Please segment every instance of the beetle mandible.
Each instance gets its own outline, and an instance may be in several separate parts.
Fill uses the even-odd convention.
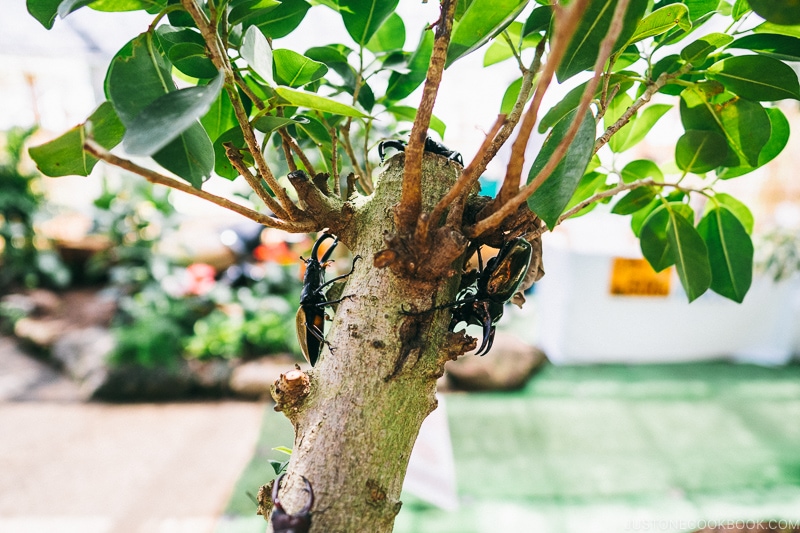
[[[284,473],[279,476],[274,482],[272,491],[273,511],[270,519],[274,533],[308,533],[310,529],[312,516],[310,511],[314,501],[314,494],[311,484],[305,476],[301,476],[305,484],[304,490],[309,494],[309,498],[303,508],[296,514],[292,515],[287,513],[283,507],[279,499],[279,488],[282,481],[286,474]]]
[[[443,156],[450,160],[457,162],[463,167],[464,166],[462,155],[458,152],[450,149],[428,136],[425,141],[424,147],[424,151]],[[379,143],[378,148],[379,156],[382,164],[385,158],[385,148],[393,148],[399,151],[405,151],[406,143],[399,140],[387,140]]]
[[[345,297],[328,302],[323,291],[327,286],[352,274],[359,256],[354,257],[350,272],[334,278],[326,282],[324,274],[330,258],[339,241],[332,234],[323,233],[317,240],[312,248],[309,259],[300,258],[305,262],[306,266],[300,300],[300,305],[296,317],[296,330],[301,349],[305,358],[313,366],[317,363],[324,341],[324,326],[325,316],[324,307],[341,302]],[[322,242],[332,238],[334,242],[321,258],[319,258],[319,248]]]

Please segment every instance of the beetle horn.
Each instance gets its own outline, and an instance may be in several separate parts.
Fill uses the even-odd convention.
[[[309,497],[305,505],[301,511],[300,510],[300,514],[307,514],[313,506],[314,500],[314,495],[312,487],[309,481],[306,477],[301,475],[301,476],[304,481],[306,486],[304,490],[309,493]]]

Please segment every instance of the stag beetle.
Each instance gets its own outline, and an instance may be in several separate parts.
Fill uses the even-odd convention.
[[[447,147],[428,136],[425,141],[424,147],[424,151],[443,156],[450,160],[457,162],[463,167],[464,164],[462,156],[459,152],[448,149]],[[405,151],[406,143],[399,140],[387,140],[379,143],[378,150],[381,163],[383,163],[385,158],[385,148],[393,148],[399,151]]]
[[[326,301],[323,289],[333,283],[351,275],[360,256],[355,256],[350,272],[332,279],[326,282],[324,277],[325,269],[328,265],[330,257],[338,244],[338,238],[328,233],[323,233],[313,245],[309,259],[300,258],[305,262],[306,266],[300,300],[300,305],[296,317],[296,330],[301,349],[307,361],[314,367],[321,352],[322,345],[324,341],[324,324],[325,318],[324,307],[341,302],[345,297],[331,301]],[[320,259],[317,252],[322,242],[332,237],[335,241]]]
[[[514,296],[525,277],[532,258],[532,245],[524,239],[519,237],[504,244],[495,257],[489,259],[484,269],[479,248],[478,252],[479,268],[466,276],[476,278],[460,291],[456,301],[440,308],[453,307],[453,314],[450,326],[452,332],[460,322],[483,326],[483,340],[475,354],[482,356],[489,352],[493,343],[497,323],[503,314],[504,304]]]
[[[273,511],[270,519],[274,533],[306,533],[310,530],[312,517],[310,511],[314,501],[314,496],[312,487],[306,476],[301,476],[306,485],[304,489],[309,495],[308,501],[298,514],[292,515],[286,513],[278,497],[280,484],[286,474],[281,474],[275,481],[272,489]]]

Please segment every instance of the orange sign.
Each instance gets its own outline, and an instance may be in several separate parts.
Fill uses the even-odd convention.
[[[632,296],[666,296],[670,293],[671,267],[656,273],[645,259],[617,258],[613,258],[612,270],[609,291],[611,295]]]

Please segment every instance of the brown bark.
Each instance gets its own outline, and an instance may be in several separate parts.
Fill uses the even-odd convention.
[[[432,313],[410,314],[403,311],[423,311],[454,300],[460,275],[442,276],[434,282],[399,278],[389,268],[376,268],[372,260],[359,261],[341,293],[348,296],[337,306],[319,362],[309,373],[310,393],[292,406],[277,405],[294,424],[296,435],[291,461],[281,491],[281,501],[288,512],[297,512],[306,500],[301,474],[311,482],[315,497],[312,532],[343,533],[390,532],[401,503],[399,497],[408,461],[422,421],[436,407],[435,382],[443,372],[443,363],[471,346],[462,335],[448,332],[449,310],[440,310]],[[385,247],[383,234],[395,232],[392,209],[401,194],[404,154],[399,154],[389,161],[374,195],[357,207],[351,221],[338,236],[356,254],[369,259]],[[440,156],[424,154],[423,206],[428,210],[453,185],[458,173]]]

